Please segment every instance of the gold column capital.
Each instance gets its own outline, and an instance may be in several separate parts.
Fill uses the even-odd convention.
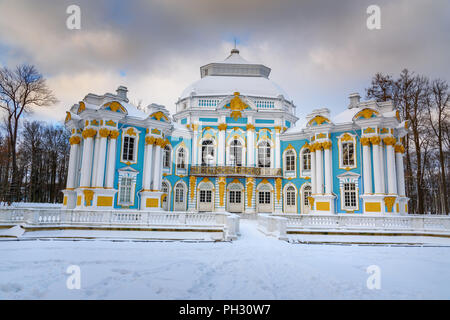
[[[91,138],[92,138],[96,135],[97,131],[95,129],[91,128],[87,128],[83,130],[82,135],[84,139]]]
[[[74,135],[70,137],[69,141],[71,145],[78,144],[80,144],[81,140],[80,136],[76,135]]]
[[[374,145],[379,145],[381,141],[381,138],[378,136],[374,136],[370,137],[370,142]]]
[[[383,138],[383,142],[387,145],[394,146],[396,142],[396,139],[394,137],[390,136],[391,137],[387,137]]]
[[[252,130],[253,132],[255,130],[255,126],[252,124],[247,124],[246,127],[247,130],[250,131]]]
[[[119,135],[119,131],[115,130],[111,130],[110,129],[109,136],[111,139],[116,139]]]
[[[364,146],[368,146],[370,143],[370,138],[366,137],[362,137],[360,140],[360,143]]]
[[[110,132],[110,130],[106,128],[101,128],[99,131],[99,133],[100,137],[105,138],[107,138],[109,136]]]
[[[227,125],[226,123],[222,123],[218,125],[218,129],[221,131],[225,130],[227,129]]]

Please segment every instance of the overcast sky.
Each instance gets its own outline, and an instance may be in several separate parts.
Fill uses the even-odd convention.
[[[272,69],[270,78],[286,91],[297,107],[297,116],[302,118],[315,108],[328,107],[334,114],[347,108],[349,93],[358,92],[363,96],[374,72],[385,72],[396,75],[404,68],[432,77],[439,77],[449,81],[450,67],[450,0],[356,1],[331,1],[232,0],[220,1],[205,0],[191,1],[168,0],[92,1],[43,1],[0,0],[0,65],[12,67],[24,63],[34,64],[46,76],[49,85],[60,101],[58,105],[36,113],[34,117],[56,121],[64,119],[65,112],[89,92],[100,94],[113,91],[120,85],[128,86],[131,102],[154,103],[164,104],[172,113],[183,89],[200,78],[199,67],[210,62],[221,61],[227,57],[236,36],[241,56],[250,61],[264,64]],[[70,30],[66,28],[67,7],[73,3],[81,7],[81,30]],[[373,3],[381,8],[381,30],[370,30],[366,27],[367,7]]]

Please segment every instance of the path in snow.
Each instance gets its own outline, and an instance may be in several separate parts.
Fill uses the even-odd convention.
[[[328,298],[332,299],[429,298],[450,299],[450,247],[422,247],[352,246],[291,244],[264,235],[257,230],[255,220],[241,220],[241,237],[232,243],[140,242],[82,241],[0,241],[0,299],[30,298],[35,299],[251,299],[309,299]],[[73,264],[81,267],[81,290],[70,290],[66,289],[67,267]],[[369,290],[366,285],[368,265],[379,265],[381,272],[381,290]]]

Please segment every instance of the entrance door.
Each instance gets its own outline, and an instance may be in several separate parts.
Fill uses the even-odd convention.
[[[184,211],[186,210],[185,193],[185,189],[183,184],[182,183],[178,183],[175,187],[175,191],[174,208],[175,211]]]
[[[199,211],[213,211],[214,206],[213,203],[212,190],[202,189],[199,192]]]
[[[168,202],[169,190],[168,185],[164,182],[162,182],[162,189],[161,189],[164,194],[162,197],[162,208],[164,211],[168,211]]]
[[[268,213],[272,212],[271,193],[271,191],[266,191],[260,190],[259,192],[258,190],[257,205],[257,211],[263,213]]]
[[[228,200],[229,198],[228,211],[231,212],[240,213],[244,211],[244,207],[243,194],[242,190],[230,190]]]
[[[311,209],[311,206],[309,201],[309,197],[311,197],[312,193],[311,187],[310,185],[306,185],[303,189],[302,196],[302,203],[303,201],[302,208],[302,213],[309,213]]]
[[[297,212],[296,203],[296,193],[295,188],[291,185],[286,188],[285,197],[285,213],[295,213]]]

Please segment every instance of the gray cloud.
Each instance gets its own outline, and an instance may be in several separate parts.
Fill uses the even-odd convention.
[[[89,92],[113,91],[119,84],[128,85],[132,99],[166,104],[169,109],[174,110],[174,104],[183,88],[199,78],[199,66],[210,62],[225,59],[231,46],[230,35],[235,35],[241,39],[240,52],[247,60],[264,63],[272,68],[272,79],[286,90],[299,108],[298,116],[303,116],[314,108],[325,106],[335,112],[345,108],[347,94],[356,90],[362,91],[368,84],[372,75],[378,71],[396,74],[404,67],[434,77],[446,78],[450,72],[448,57],[450,50],[450,2],[443,0],[428,2],[418,0],[388,1],[376,1],[381,8],[382,18],[382,30],[370,31],[366,28],[366,9],[373,1],[274,1],[270,0],[186,1],[165,0],[143,1],[77,1],[82,11],[82,30],[70,31],[65,26],[67,6],[73,1],[21,1],[5,0],[0,2],[0,47],[2,51],[2,64],[12,65],[25,62],[34,63],[49,79],[49,83],[61,101],[60,105],[43,113],[52,118],[61,118],[66,109]]]

